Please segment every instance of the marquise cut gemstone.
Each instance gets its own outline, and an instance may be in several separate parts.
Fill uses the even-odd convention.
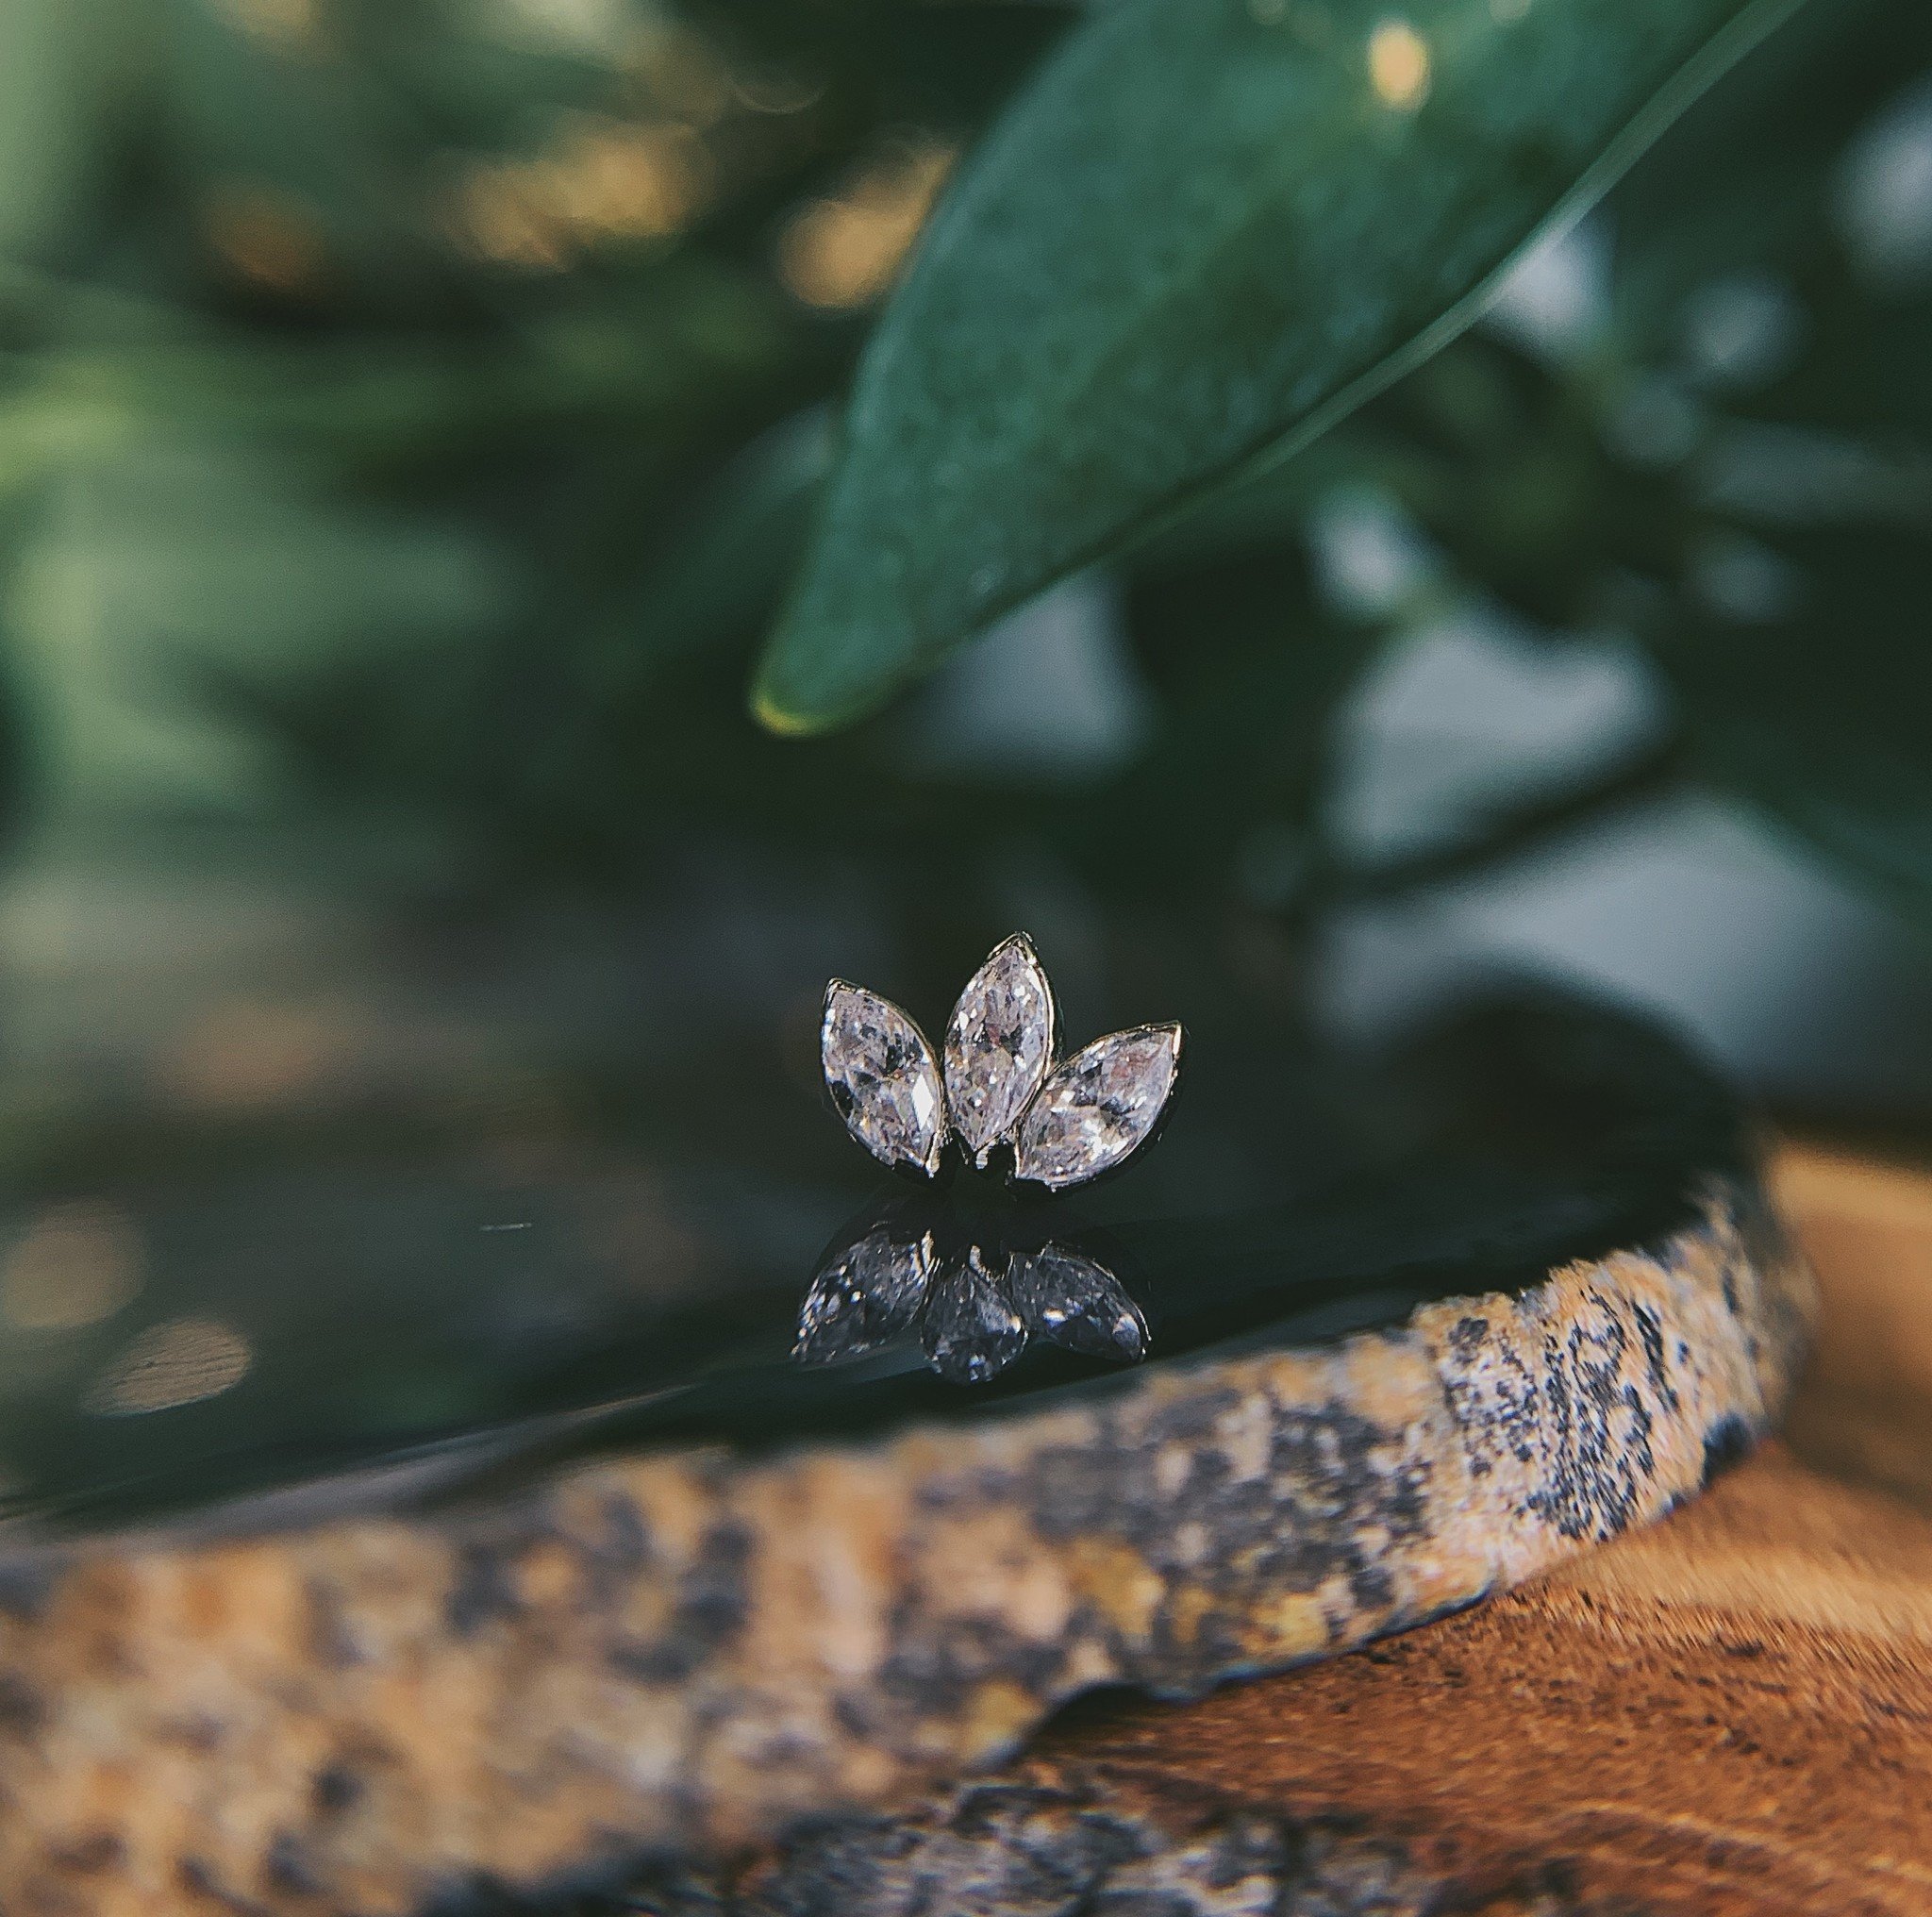
[[[885,1163],[913,1165],[930,1175],[937,1171],[945,1137],[944,1110],[939,1069],[931,1048],[911,1020],[889,1000],[842,981],[835,981],[826,993],[822,1027],[822,1061],[825,1081],[835,1105],[854,1137]]]
[[[929,1236],[907,1242],[881,1228],[851,1246],[816,1274],[800,1309],[794,1357],[804,1363],[822,1364],[876,1350],[911,1326],[925,1297],[931,1274],[932,1247]]]
[[[1111,1273],[1096,1262],[1055,1244],[1038,1251],[1012,1256],[1007,1286],[1013,1304],[1031,1331],[1077,1353],[1122,1361],[1137,1360],[1145,1354],[1148,1329],[1141,1310]]]
[[[1054,1071],[1024,1115],[1016,1139],[1016,1175],[1056,1191],[1081,1184],[1118,1165],[1151,1136],[1173,1092],[1177,1074],[1182,1034],[1178,1025],[1160,1025],[1112,1034],[1087,1046]]]
[[[956,1383],[985,1383],[1003,1371],[1024,1350],[1027,1330],[998,1278],[987,1270],[976,1245],[959,1261],[939,1275],[931,1285],[922,1328],[923,1345],[932,1369]]]
[[[991,1147],[1008,1135],[1045,1077],[1056,1036],[1054,1004],[1046,975],[1029,941],[1018,934],[998,946],[964,989],[948,1023],[942,1047],[944,1087],[951,1125],[982,1170]]]

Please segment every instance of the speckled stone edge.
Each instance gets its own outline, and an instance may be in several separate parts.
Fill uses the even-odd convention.
[[[582,1899],[571,1917],[907,1917],[907,1913],[999,1913],[999,1917],[1062,1917],[1069,1911],[1116,1917],[1635,1917],[1629,1903],[1577,1890],[1558,1868],[1520,1867],[1476,1882],[1431,1856],[1432,1845],[1361,1830],[1357,1820],[1299,1816],[1236,1804],[1174,1781],[1139,1778],[1064,1760],[1029,1760],[1014,1774],[950,1787],[901,1817],[845,1819],[801,1833],[797,1841],[721,1878],[673,1865],[648,1871],[619,1896]]]
[[[69,1554],[11,1583],[0,1626],[0,1909],[117,1913],[231,1909],[394,1914],[615,1875],[652,1855],[719,1856],[833,1812],[882,1807],[1007,1753],[1059,1702],[1092,1686],[1125,1682],[1170,1694],[1334,1653],[1470,1604],[1574,1550],[1661,1515],[1770,1425],[1795,1369],[1812,1306],[1810,1279],[1744,1187],[1711,1190],[1697,1223],[1657,1246],[1564,1268],[1526,1292],[1446,1302],[1334,1346],[1150,1368],[1116,1393],[987,1421],[745,1459],[716,1451],[587,1461],[486,1509],[364,1518],[247,1540],[133,1543]]]

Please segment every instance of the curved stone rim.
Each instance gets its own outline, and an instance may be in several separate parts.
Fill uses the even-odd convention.
[[[832,1812],[879,1807],[1008,1753],[1059,1703],[1100,1684],[1185,1696],[1230,1677],[1328,1656],[1476,1602],[1574,1551],[1664,1514],[1770,1426],[1795,1371],[1811,1309],[1811,1283],[1749,1185],[1712,1184],[1694,1222],[1657,1245],[1563,1267],[1526,1291],[1428,1304],[1400,1325],[1321,1347],[1175,1362],[1092,1401],[750,1458],[717,1450],[579,1462],[485,1508],[367,1516],[247,1540],[129,1539],[48,1554],[0,1596],[0,1905],[31,1909],[58,1894],[104,1911],[244,1908],[400,1914],[480,1884],[525,1891],[619,1872],[652,1855],[717,1855]]]

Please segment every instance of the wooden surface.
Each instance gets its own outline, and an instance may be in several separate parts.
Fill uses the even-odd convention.
[[[1793,1148],[1781,1159],[1777,1189],[1822,1277],[1824,1326],[1789,1432],[1661,1525],[1631,1535],[1488,1606],[1330,1663],[1224,1691],[1190,1707],[1132,1706],[1067,1722],[1000,1775],[940,1797],[896,1824],[813,1835],[721,1882],[647,1886],[643,1909],[824,1910],[858,1917],[919,1909],[1021,1912],[1158,1909],[1166,1917],[1288,1909],[1403,1917],[1447,1909],[1532,1917],[1630,1911],[1895,1917],[1932,1910],[1932,1175]]]
[[[1192,1711],[1130,1718],[1085,1739],[1084,1758],[1141,1779],[1175,1780],[1303,1816],[1341,1811],[1402,1837],[1415,1865],[1489,1891],[1550,1882],[1651,1909],[1904,1913],[1932,1909],[1932,1523],[1878,1493],[1836,1484],[1777,1449],[1733,1475],[1692,1512],[1554,1575],[1531,1592],[1291,1680],[1224,1692]]]

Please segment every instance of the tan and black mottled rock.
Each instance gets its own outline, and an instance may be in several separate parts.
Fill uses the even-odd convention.
[[[1331,1654],[1456,1610],[1667,1512],[1768,1428],[1792,1375],[1807,1314],[1808,1282],[1744,1181],[1718,1181],[1661,1242],[1573,1262],[1522,1291],[1441,1299],[1393,1325],[1315,1348],[1210,1352],[1120,1375],[1110,1389],[1025,1395],[978,1418],[753,1445],[666,1448],[561,1464],[463,1502],[293,1523],[255,1537],[180,1529],[19,1548],[8,1560],[0,1630],[0,1909],[118,1913],[232,1909],[403,1914],[475,1894],[534,1898],[632,1872],[647,1857],[720,1858],[828,1816],[907,1803],[936,1781],[1000,1759],[1068,1697],[1115,1684],[1174,1695]],[[1391,1910],[1406,1908],[1402,1859],[1265,1819],[1191,1831],[1132,1806],[1076,1826],[1158,1903],[1164,1872],[1221,1884],[1269,1872],[1389,1874]],[[1035,1816],[1024,1792],[1002,1809],[950,1809],[920,1842],[960,1844],[958,1823]],[[1085,1787],[1074,1781],[1039,1815],[1064,1820]]]
[[[1932,1517],[1825,1475],[1773,1444],[1667,1523],[1564,1562],[1523,1591],[1366,1652],[1175,1707],[1125,1706],[1055,1726],[1025,1758],[899,1810],[821,1825],[723,1871],[660,1868],[633,1879],[623,1900],[584,1899],[585,1913],[641,1910],[658,1917],[908,1917],[913,1911],[997,1912],[1002,1917],[1917,1917],[1932,1864]]]
[[[1774,1187],[1821,1279],[1821,1331],[1790,1408],[1788,1438],[1743,1462],[1707,1497],[1461,1616],[1345,1658],[1174,1708],[1118,1701],[1063,1715],[1024,1758],[898,1810],[823,1824],[721,1870],[658,1868],[630,1882],[621,1908],[669,1917],[894,1917],[937,1910],[1222,1917],[1322,1912],[1324,1917],[1917,1917],[1932,1878],[1932,1175],[1914,1166],[1792,1148],[1779,1155]]]

